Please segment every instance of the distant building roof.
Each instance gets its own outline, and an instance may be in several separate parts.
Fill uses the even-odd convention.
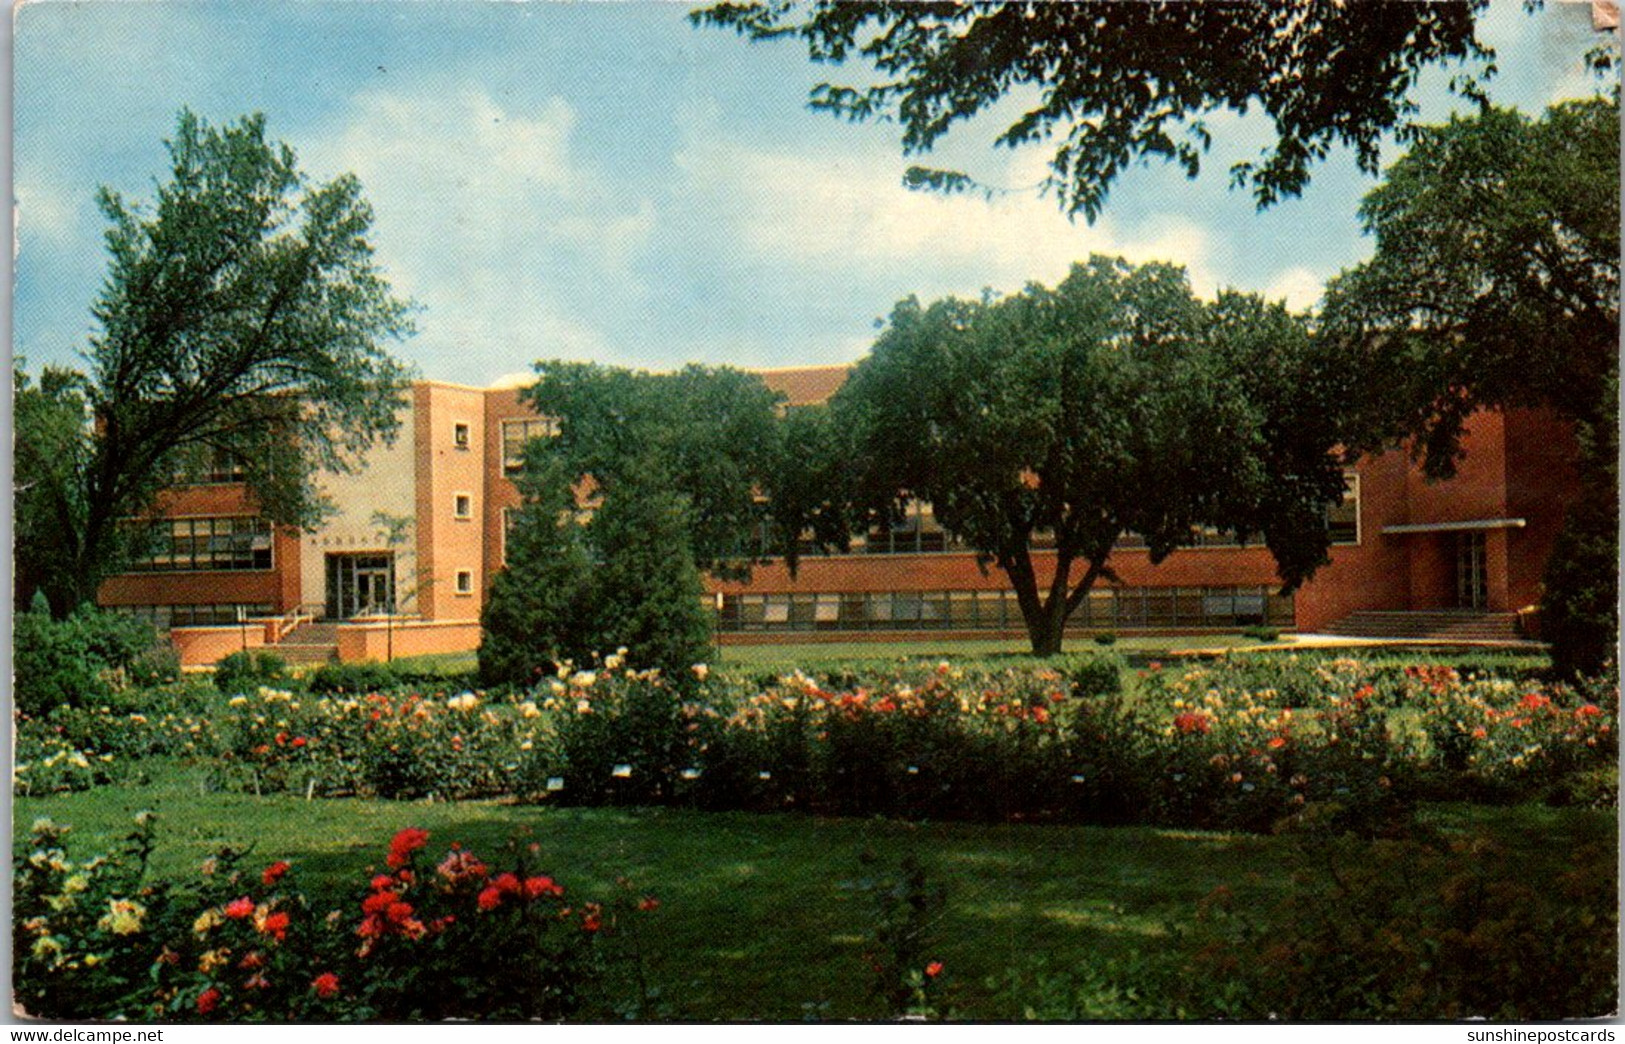
[[[825,402],[844,384],[852,367],[848,364],[758,370],[754,371],[771,390],[784,394],[790,406],[810,405]]]

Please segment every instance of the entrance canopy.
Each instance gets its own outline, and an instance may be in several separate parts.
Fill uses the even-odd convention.
[[[1394,535],[1481,531],[1499,529],[1522,528],[1526,526],[1526,520],[1522,518],[1496,518],[1490,519],[1428,523],[1392,524],[1383,526],[1381,533]]]

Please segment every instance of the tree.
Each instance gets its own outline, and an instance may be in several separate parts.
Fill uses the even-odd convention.
[[[593,656],[597,616],[594,565],[577,512],[575,492],[560,463],[541,453],[539,443],[526,450],[526,469],[516,480],[524,501],[506,541],[506,567],[495,576],[482,616],[482,639],[478,654],[480,678],[485,685],[508,683],[531,685],[552,672],[556,663],[568,660],[584,664]]]
[[[1363,399],[1360,427],[1367,447],[1413,437],[1427,472],[1440,477],[1451,475],[1467,417],[1484,408],[1546,407],[1577,424],[1583,501],[1572,513],[1548,574],[1547,622],[1561,631],[1566,620],[1592,619],[1577,644],[1554,634],[1560,668],[1577,659],[1594,666],[1611,657],[1617,629],[1613,591],[1616,588],[1618,330],[1619,329],[1619,111],[1617,97],[1565,103],[1551,108],[1538,120],[1505,109],[1418,130],[1412,147],[1365,199],[1360,210],[1366,233],[1375,237],[1372,259],[1343,273],[1328,286],[1322,325],[1364,379],[1359,387],[1381,391]],[[1568,590],[1586,606],[1571,609],[1552,601]],[[1604,561],[1616,564],[1591,580],[1583,579]]]
[[[598,612],[594,627],[597,650],[627,649],[628,662],[641,668],[657,667],[681,679],[691,665],[708,659],[714,624],[703,602],[703,586],[690,543],[687,497],[652,482],[641,488],[622,487],[614,497],[605,499],[589,525],[587,536],[602,562],[593,574]]]
[[[389,601],[386,607],[386,662],[393,662],[393,624],[402,603],[415,603],[419,595],[432,585],[432,578],[419,576],[416,567],[404,592],[399,587],[404,578],[393,575]],[[413,516],[392,514],[384,511],[375,511],[370,519],[378,529],[378,538],[390,549],[392,561],[398,548],[407,546],[411,541],[416,520]]]
[[[55,463],[19,457],[19,481],[32,495],[19,499],[19,555],[53,563],[39,581],[57,617],[93,600],[100,581],[123,566],[133,549],[125,520],[149,512],[159,491],[211,456],[227,455],[240,461],[262,512],[279,525],[313,525],[325,507],[313,478],[318,470],[349,471],[376,440],[394,437],[407,372],[382,346],[411,332],[407,304],[393,297],[375,265],[369,239],[372,214],[353,175],[314,185],[298,170],[293,149],[266,141],[263,116],[254,115],[216,129],[184,109],[168,146],[171,173],[150,204],[133,203],[104,187],[98,201],[108,221],[109,276],[92,309],[98,328],[87,351],[88,373],[73,380],[43,376],[34,399],[24,379],[18,384],[18,414],[48,426],[54,439],[72,441],[73,453]],[[57,428],[81,399],[85,407],[72,440]],[[20,443],[34,430],[19,428]]]
[[[558,419],[558,435],[542,440],[542,452],[555,459],[577,484],[590,484],[595,498],[606,503],[656,487],[677,491],[687,500],[686,520],[690,549],[699,568],[721,575],[742,575],[760,552],[759,530],[770,509],[759,495],[781,462],[779,398],[754,375],[726,367],[714,368],[692,365],[670,374],[650,374],[589,364],[553,361],[537,364],[538,383],[520,394],[539,414]]]
[[[487,680],[531,680],[555,662],[569,658],[579,663],[625,646],[634,664],[677,671],[706,656],[713,624],[703,606],[702,571],[741,578],[772,549],[783,549],[794,564],[803,529],[809,527],[833,544],[846,535],[845,503],[826,483],[840,467],[827,449],[831,431],[819,412],[781,410],[781,399],[756,376],[728,368],[689,367],[666,375],[556,361],[537,364],[538,382],[521,395],[540,414],[556,419],[558,433],[529,443],[520,484],[525,503],[508,546],[508,567],[496,580],[487,609],[480,668]]]
[[[872,65],[876,78],[864,87],[822,83],[811,93],[811,106],[850,120],[893,120],[900,125],[905,155],[927,154],[953,127],[1009,98],[1037,98],[996,140],[1011,147],[1057,140],[1045,188],[1056,192],[1065,211],[1095,220],[1115,177],[1138,160],[1159,157],[1177,162],[1194,178],[1212,141],[1203,119],[1224,110],[1244,113],[1256,105],[1272,122],[1276,141],[1258,159],[1232,168],[1232,182],[1250,186],[1261,207],[1302,191],[1313,165],[1337,145],[1353,147],[1361,168],[1375,174],[1382,135],[1403,128],[1414,107],[1406,98],[1424,67],[1455,64],[1454,87],[1475,98],[1494,53],[1477,39],[1473,18],[1489,0],[1417,3],[1132,2],[1032,3],[955,1],[934,3],[765,0],[718,3],[690,15],[694,24],[731,28],[751,40],[798,38],[816,63],[840,63],[856,57]],[[976,184],[962,172],[915,167],[904,175],[909,185],[958,192]]]
[[[930,502],[940,524],[1009,576],[1036,655],[1060,652],[1065,623],[1098,580],[1115,580],[1108,561],[1118,540],[1130,530],[1144,536],[1154,562],[1193,540],[1198,525],[1263,535],[1290,590],[1328,559],[1324,508],[1342,498],[1343,479],[1335,403],[1339,384],[1301,319],[1252,297],[1227,293],[1211,306],[1195,300],[1181,268],[1094,257],[1053,290],[1035,285],[1012,297],[971,302],[949,298],[924,307],[911,298],[898,305],[874,347],[831,402],[834,424],[853,433],[858,504],[882,521],[908,497]],[[1041,533],[1054,554],[1036,552]]]

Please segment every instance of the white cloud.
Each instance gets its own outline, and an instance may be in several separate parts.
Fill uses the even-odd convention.
[[[576,153],[576,110],[557,96],[525,111],[509,108],[482,90],[437,91],[422,87],[409,94],[372,91],[355,97],[331,131],[302,147],[302,166],[321,177],[348,170],[357,174],[376,213],[375,243],[395,287],[424,306],[413,356],[457,354],[476,372],[510,367],[515,359],[562,356],[605,358],[615,356],[600,332],[570,310],[566,292],[580,285],[614,280],[619,293],[636,295],[640,286],[633,270],[659,220],[652,201],[611,197],[602,175]]]
[[[28,246],[47,245],[53,248],[76,248],[87,236],[87,229],[100,217],[92,193],[69,188],[62,185],[32,181],[19,181],[14,187],[15,222],[18,238],[13,248],[20,249],[25,238]]]
[[[1172,213],[1154,214],[1130,226],[1105,218],[1093,225],[1066,220],[1053,199],[1031,191],[950,196],[906,189],[900,182],[904,163],[894,155],[845,154],[838,160],[756,148],[722,139],[713,132],[693,136],[675,158],[681,176],[718,203],[717,218],[731,224],[737,243],[772,263],[843,271],[866,280],[887,272],[907,272],[909,288],[929,297],[944,293],[975,294],[983,285],[1010,292],[1033,280],[1053,284],[1065,276],[1072,263],[1095,253],[1121,255],[1135,262],[1162,260],[1186,265],[1198,293],[1211,294],[1215,287],[1210,260],[1211,237],[1201,225]],[[1005,168],[1003,183],[1031,187],[1042,178],[1042,157],[1027,149]]]
[[[1263,292],[1266,299],[1273,301],[1284,299],[1289,308],[1296,310],[1306,310],[1318,304],[1324,291],[1324,280],[1306,268],[1294,267],[1282,271],[1267,285]]]

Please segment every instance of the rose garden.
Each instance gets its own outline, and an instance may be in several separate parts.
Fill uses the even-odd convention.
[[[25,708],[18,719],[15,946],[19,1002],[31,1013],[57,1017],[203,1020],[805,1018],[1161,1019],[1558,1017],[1607,1013],[1616,994],[1615,828],[1617,689],[1549,683],[1530,656],[1344,656],[1254,649],[1215,659],[1170,658],[1133,667],[1106,650],[1046,661],[1015,657],[896,659],[642,672],[616,654],[522,686],[475,689],[471,678],[338,666],[290,678],[271,660],[148,686],[113,678],[94,700]]]

